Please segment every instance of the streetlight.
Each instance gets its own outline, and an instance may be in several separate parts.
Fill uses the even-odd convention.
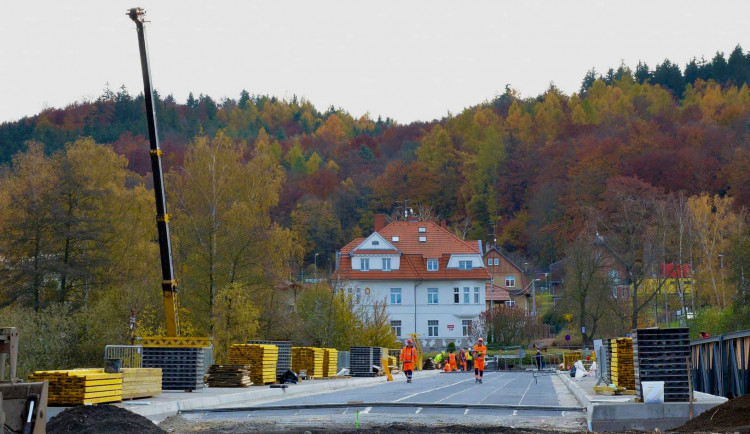
[[[317,273],[318,269],[317,268],[317,256],[320,254],[316,252],[314,256],[314,268],[315,266],[314,273],[314,278],[316,284],[317,282]]]

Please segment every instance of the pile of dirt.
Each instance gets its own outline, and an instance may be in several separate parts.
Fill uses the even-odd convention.
[[[98,405],[94,406],[78,406],[67,409],[51,419],[47,424],[47,434],[73,433],[84,434],[107,433],[130,433],[161,434],[166,433],[148,419],[124,409],[110,405]]]
[[[680,432],[727,432],[750,431],[750,394],[732,399],[721,405],[706,411],[701,414],[681,427],[674,430]]]

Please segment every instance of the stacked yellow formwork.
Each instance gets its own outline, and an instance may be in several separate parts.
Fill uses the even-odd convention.
[[[162,390],[162,368],[123,368],[119,371],[122,373],[122,399],[131,399],[138,398],[153,397],[161,394]]]
[[[119,373],[105,373],[103,369],[79,369],[75,370],[37,371],[28,377],[33,381],[49,381],[48,405],[81,405],[112,402],[118,402],[122,400],[123,376]]]
[[[632,338],[617,338],[611,340],[611,345],[612,357],[610,371],[611,380],[616,386],[631,390],[635,390],[634,360],[633,351]]]
[[[321,348],[307,347],[292,347],[292,370],[298,374],[304,370],[307,376],[318,377],[325,377],[326,375],[324,368],[325,350]]]
[[[332,377],[337,375],[337,369],[338,351],[333,348],[324,348],[323,377]]]
[[[581,351],[572,351],[570,352],[564,353],[563,358],[563,362],[566,369],[572,367],[575,362],[579,360],[582,360],[582,355]]]
[[[278,359],[278,348],[276,345],[256,344],[234,344],[230,347],[229,360],[229,364],[242,365],[250,365],[250,377],[254,385],[260,385],[272,383],[276,382],[276,367]]]

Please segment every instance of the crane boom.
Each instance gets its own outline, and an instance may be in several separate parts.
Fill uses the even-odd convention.
[[[150,154],[156,203],[156,219],[159,243],[162,274],[162,287],[167,333],[167,337],[180,337],[180,328],[178,304],[178,290],[174,272],[169,227],[169,216],[166,205],[161,158],[162,151],[160,150],[153,96],[153,92],[144,24],[145,20],[145,11],[141,8],[131,8],[128,13],[129,17],[135,22],[137,30],[144,87],[144,91],[150,148]]]

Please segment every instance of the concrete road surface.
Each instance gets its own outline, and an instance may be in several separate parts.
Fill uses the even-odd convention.
[[[529,372],[493,372],[486,373],[482,385],[475,382],[473,373],[449,373],[417,379],[407,385],[403,376],[396,376],[394,382],[303,397],[298,397],[257,405],[249,402],[239,406],[248,408],[226,409],[219,411],[194,411],[166,421],[161,426],[181,432],[221,429],[253,430],[294,429],[328,429],[355,426],[357,419],[361,427],[386,426],[390,424],[407,423],[423,426],[452,424],[466,426],[498,426],[573,431],[585,429],[584,412],[571,409],[581,406],[556,375],[547,375],[536,378]],[[325,404],[340,404],[335,408],[314,408]],[[450,404],[450,408],[436,408],[432,406]],[[494,406],[494,408],[477,408],[477,406]]]

